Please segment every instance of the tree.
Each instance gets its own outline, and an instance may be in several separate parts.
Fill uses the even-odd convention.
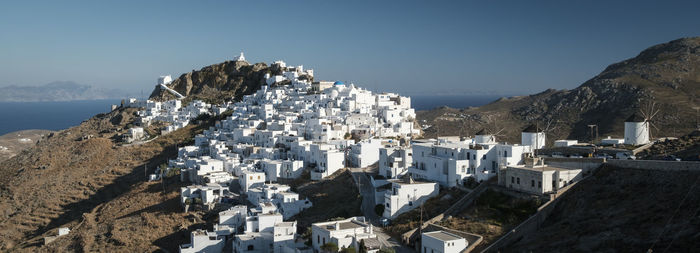
[[[382,204],[379,204],[375,206],[374,210],[377,215],[382,216],[384,212],[385,208],[386,207]]]
[[[337,244],[336,244],[332,242],[328,242],[320,247],[320,249],[324,252],[338,252],[338,248]]]
[[[351,246],[347,248],[344,248],[340,251],[343,253],[357,253],[356,249],[353,247]]]

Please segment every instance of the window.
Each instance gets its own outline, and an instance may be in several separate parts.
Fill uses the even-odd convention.
[[[534,187],[535,185],[535,181],[533,180],[531,180],[531,187]]]
[[[486,160],[486,155],[483,155],[482,158],[482,160]]]
[[[470,153],[467,153],[466,156],[467,160],[472,160],[470,159],[471,157]]]
[[[511,183],[515,183],[515,177],[512,176],[511,179]]]
[[[520,178],[519,177],[516,179],[518,185],[519,183],[520,185]]]
[[[247,250],[249,251],[253,251],[254,249],[254,245],[248,245]]]
[[[541,181],[538,181],[538,188],[541,189],[542,187]]]

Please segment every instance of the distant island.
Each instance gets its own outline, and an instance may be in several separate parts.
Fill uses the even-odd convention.
[[[96,87],[89,85],[80,84],[70,81],[56,81],[40,86],[18,86],[14,85],[6,86],[0,86],[0,102],[40,102],[61,101],[90,100],[109,99],[126,97],[126,92],[118,89],[108,89]]]

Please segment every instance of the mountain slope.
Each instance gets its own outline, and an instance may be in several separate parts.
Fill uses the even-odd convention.
[[[496,132],[504,127],[509,126],[502,133],[507,141],[519,141],[519,131],[527,125],[537,123],[544,125],[551,121],[557,127],[548,134],[549,141],[560,138],[573,138],[586,140],[590,137],[588,125],[597,124],[600,137],[608,135],[622,136],[624,120],[649,102],[655,102],[660,112],[653,122],[659,130],[653,130],[653,136],[677,136],[690,132],[695,126],[695,113],[694,106],[700,106],[700,37],[675,40],[648,48],[635,57],[609,66],[601,73],[572,90],[555,90],[551,89],[532,95],[507,98],[503,98],[484,106],[459,110],[447,108],[439,108],[435,110],[419,112],[418,121],[435,126],[426,130],[428,136],[453,134],[458,136],[460,129],[460,124],[451,124],[455,121],[462,122],[461,126],[463,134],[472,134],[482,128]]]

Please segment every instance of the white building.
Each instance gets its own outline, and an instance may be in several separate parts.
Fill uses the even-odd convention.
[[[412,149],[409,147],[388,147],[384,148],[379,148],[379,154],[378,173],[383,176],[387,178],[396,178],[402,176],[408,172],[408,168],[412,165],[413,161]]]
[[[214,232],[210,232],[199,229],[191,232],[191,239],[189,244],[180,245],[179,250],[180,253],[193,253],[198,252],[217,253],[222,252],[225,245],[225,241],[223,237],[219,236]]]
[[[506,169],[502,170],[499,176],[499,184],[511,189],[518,191],[540,195],[546,193],[553,192],[582,178],[582,169],[571,169],[546,166],[536,162],[536,165],[510,166]]]
[[[163,76],[160,76],[158,79],[157,84],[160,85],[166,85],[171,83],[172,82],[172,78],[171,75],[167,75]]]
[[[245,57],[243,52],[241,51],[239,55],[234,57],[233,60],[234,61],[246,61]]]
[[[437,182],[448,187],[452,187],[462,183],[467,178],[472,177],[479,181],[484,181],[496,176],[499,169],[511,165],[523,164],[523,160],[524,154],[531,152],[530,147],[525,146],[491,143],[473,144],[470,142],[446,142],[440,141],[437,144],[433,142],[414,143],[412,146],[413,150],[413,165],[409,168],[409,172],[414,178]],[[479,141],[490,141],[494,139],[486,135],[481,135],[476,138]]]
[[[128,143],[144,139],[145,138],[144,129],[141,127],[135,127],[128,129],[126,134],[124,136],[124,141]]]
[[[241,176],[239,178],[239,182],[241,189],[242,193],[247,193],[251,188],[255,187],[259,187],[263,186],[266,180],[264,172],[250,171],[243,171]]]
[[[425,232],[421,234],[421,253],[459,253],[463,251],[468,245],[466,239],[457,235],[443,231],[435,231],[431,232]]]
[[[607,138],[603,139],[601,139],[601,144],[604,145],[615,145],[624,144],[625,140],[626,139],[612,138],[609,135]]]
[[[403,180],[399,179],[389,180],[391,183],[391,189],[386,192],[384,202],[385,207],[383,217],[390,218],[394,218],[399,215],[414,209],[425,203],[429,199],[439,194],[439,187],[437,183],[433,182],[426,182],[414,181],[410,176],[408,180]]]
[[[631,116],[625,121],[624,144],[631,145],[642,145],[646,144],[650,142],[649,137],[649,122],[644,119],[643,117],[636,113]]]
[[[576,140],[556,140],[554,143],[554,147],[567,147],[578,144],[578,141]]]
[[[351,146],[349,156],[349,161],[351,165],[357,168],[364,168],[378,162],[379,158],[379,150],[382,146],[383,139],[368,139]]]
[[[359,249],[359,242],[364,239],[377,238],[373,231],[373,226],[365,221],[364,217],[353,217],[347,219],[335,221],[321,222],[312,224],[312,246],[315,251],[320,251],[322,245],[332,242],[336,244],[340,248],[345,248],[354,247],[355,249]]]

